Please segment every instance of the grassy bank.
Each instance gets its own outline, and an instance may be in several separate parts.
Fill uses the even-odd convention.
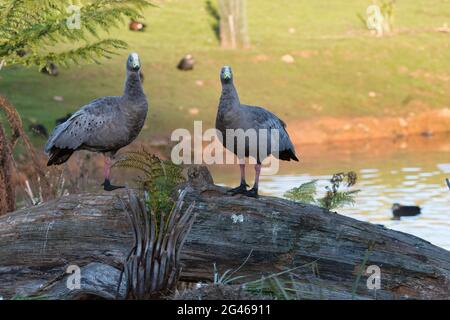
[[[302,0],[290,1],[248,0],[248,12],[251,49],[233,51],[220,49],[211,24],[213,20],[205,8],[205,0],[174,0],[158,2],[159,7],[145,10],[146,31],[142,33],[129,32],[126,25],[113,32],[114,36],[126,40],[130,46],[129,50],[100,65],[77,66],[61,71],[60,76],[54,78],[38,73],[36,69],[6,68],[0,72],[0,92],[6,95],[18,108],[26,123],[33,120],[52,128],[55,119],[99,96],[121,94],[124,77],[124,62],[128,51],[137,51],[141,56],[145,78],[145,90],[150,99],[150,110],[145,134],[162,134],[179,127],[191,128],[193,119],[204,120],[208,126],[213,124],[220,90],[218,76],[220,67],[225,64],[233,66],[237,85],[242,102],[266,106],[286,120],[314,118],[324,116],[365,116],[398,115],[429,109],[448,107],[450,99],[450,65],[449,34],[436,32],[435,29],[450,21],[450,0],[438,0],[398,1],[395,20],[396,32],[391,36],[380,39],[370,35],[356,15],[363,14],[370,1],[359,0],[311,1]],[[198,62],[193,72],[180,72],[175,67],[179,59],[186,53],[192,53]],[[281,61],[281,57],[288,53],[296,60],[291,65]],[[64,101],[55,101],[53,96],[62,96]]]

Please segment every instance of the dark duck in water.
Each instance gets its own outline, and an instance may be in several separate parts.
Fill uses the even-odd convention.
[[[418,206],[404,206],[397,203],[394,203],[392,207],[392,211],[393,215],[396,220],[400,219],[400,217],[411,216],[416,216],[420,214],[422,209]]]

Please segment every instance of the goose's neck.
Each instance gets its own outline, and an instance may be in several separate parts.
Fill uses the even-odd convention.
[[[221,106],[232,107],[238,107],[240,104],[239,98],[237,92],[237,91],[233,83],[225,83],[223,84],[222,85],[222,91],[220,99],[220,104]]]
[[[127,78],[125,83],[124,96],[127,99],[132,100],[136,100],[141,98],[145,98],[145,96],[141,83],[140,76],[139,72],[133,72],[127,71]]]

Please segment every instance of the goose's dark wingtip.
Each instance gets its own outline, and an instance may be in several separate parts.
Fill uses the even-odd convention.
[[[61,161],[60,159],[50,158],[47,163],[47,166],[59,165],[65,162],[66,161]]]
[[[296,161],[298,162],[299,160],[294,152],[290,149],[289,150],[285,150],[281,151],[279,155],[279,159],[286,161],[292,161],[290,160]]]
[[[71,156],[74,152],[76,150],[68,149],[62,149],[54,147],[53,147],[50,152],[50,157],[47,163],[47,166],[58,165],[65,163]]]

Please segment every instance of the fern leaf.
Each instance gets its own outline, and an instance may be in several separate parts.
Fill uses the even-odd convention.
[[[152,4],[146,0],[80,0],[76,2],[80,7],[80,15],[82,22],[79,29],[71,29],[67,27],[67,20],[70,14],[66,11],[68,3],[60,0],[42,0],[38,1],[24,0],[0,0],[0,61],[4,61],[5,65],[23,65],[27,66],[34,65],[41,68],[51,62],[66,66],[83,61],[98,63],[99,58],[109,58],[116,50],[126,48],[126,43],[116,39],[99,39],[100,31],[109,32],[112,28],[117,27],[127,19],[135,19],[141,17],[142,9]],[[73,47],[62,52],[58,52],[55,48],[57,43],[66,43],[73,44]],[[94,36],[97,41],[91,41]]]
[[[317,180],[312,180],[312,181],[304,183],[298,187],[296,187],[286,192],[284,195],[286,198],[294,201],[299,202],[311,204],[315,203],[315,199],[316,191]]]
[[[318,200],[320,206],[321,206],[329,210],[333,210],[337,209],[346,205],[354,205],[355,203],[355,195],[361,190],[350,190],[352,191],[347,191],[341,192],[339,191],[335,193],[329,192],[327,192],[326,196]]]

